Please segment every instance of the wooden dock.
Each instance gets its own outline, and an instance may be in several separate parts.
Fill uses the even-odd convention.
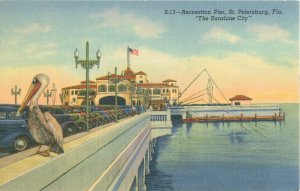
[[[243,114],[242,114],[239,116],[210,116],[206,115],[205,117],[189,117],[185,119],[183,119],[183,122],[188,122],[186,123],[195,122],[232,122],[251,121],[281,121],[285,119],[285,114],[281,115],[282,114],[276,115],[276,113],[272,116],[256,116],[258,115],[252,116],[243,116]]]

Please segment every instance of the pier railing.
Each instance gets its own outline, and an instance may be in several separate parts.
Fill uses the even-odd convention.
[[[134,154],[136,150],[145,145],[150,138],[150,127],[149,123],[150,119],[149,113],[145,113],[110,125],[106,128],[101,128],[76,139],[64,144],[65,153],[58,156],[44,157],[37,155],[30,156],[22,160],[4,167],[0,169],[0,191],[20,190],[24,191],[47,190],[107,190],[112,184],[120,171]],[[118,189],[122,191],[127,189]],[[143,153],[139,156],[144,156]]]
[[[171,118],[171,113],[169,109],[165,111],[151,111],[151,115],[150,119],[151,123],[151,127],[169,128],[172,127]]]
[[[167,116],[166,116],[165,112],[163,113],[158,114],[156,113],[151,115],[151,121],[166,121]]]

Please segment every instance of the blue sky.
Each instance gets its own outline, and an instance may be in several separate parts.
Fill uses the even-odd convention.
[[[93,69],[90,74],[92,79],[105,74],[116,66],[121,70],[126,68],[126,46],[139,49],[140,57],[131,57],[132,67],[135,71],[142,70],[147,72],[151,81],[160,81],[166,78],[176,78],[183,89],[203,68],[209,68],[211,73],[220,81],[229,97],[236,93],[245,92],[251,95],[257,95],[258,99],[267,100],[268,95],[259,95],[253,92],[253,87],[268,86],[274,91],[272,100],[277,101],[298,99],[297,93],[286,95],[278,92],[284,87],[297,91],[299,54],[298,43],[299,27],[298,2],[172,2],[145,2],[17,2],[0,2],[0,70],[7,74],[12,70],[17,74],[22,73],[27,69],[36,72],[50,71],[50,67],[59,74],[63,71],[69,75],[65,82],[55,82],[60,87],[77,84],[80,80],[84,79],[84,70],[75,68],[73,53],[75,47],[79,49],[81,58],[85,57],[85,41],[90,41],[90,58],[95,58],[95,53],[99,47],[103,54],[101,70]],[[227,11],[231,9],[236,10],[268,10],[270,15],[253,15],[247,22],[241,21],[228,22],[222,21],[199,21],[192,15],[164,15],[164,10],[213,10],[218,9]],[[250,76],[245,79],[246,86],[239,83],[234,86],[230,83],[238,80],[246,74]],[[277,76],[285,81],[294,82],[288,85],[272,77]],[[272,14],[272,9],[280,9],[284,14]],[[3,82],[1,89],[7,88],[13,85]],[[270,77],[262,85],[265,76]],[[255,82],[249,81],[252,75]],[[276,86],[271,84],[275,82]]]

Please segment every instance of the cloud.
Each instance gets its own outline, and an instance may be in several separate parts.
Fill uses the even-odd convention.
[[[102,23],[98,26],[101,28],[112,28],[119,29],[129,27],[132,31],[135,34],[143,38],[157,38],[165,31],[164,28],[161,23],[157,22],[154,22],[145,18],[139,17],[129,13],[124,14],[120,13],[119,9],[115,8],[106,11],[100,14],[101,22]]]
[[[235,35],[231,34],[225,30],[221,28],[217,27],[213,27],[209,32],[205,33],[202,37],[203,40],[208,41],[212,40],[223,41],[231,43],[237,43],[241,41],[240,37]]]
[[[255,24],[250,27],[249,28],[250,31],[254,33],[258,40],[263,41],[268,41],[279,40],[285,42],[290,42],[289,37],[290,33],[286,30],[281,28],[276,24],[272,25],[256,24]]]
[[[47,56],[52,56],[56,54],[57,52],[56,48],[59,47],[54,43],[48,43],[44,44],[30,43],[25,47],[24,52],[28,55],[30,55],[30,59],[36,60],[40,60]]]
[[[15,33],[22,34],[41,33],[45,33],[50,31],[50,27],[47,25],[42,25],[38,23],[30,23],[32,24],[25,25],[21,27],[17,28],[16,28],[13,30]]]

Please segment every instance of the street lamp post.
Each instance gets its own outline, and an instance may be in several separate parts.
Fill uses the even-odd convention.
[[[133,99],[134,89],[133,82],[129,82],[131,83],[130,90],[131,106],[132,108],[133,105]]]
[[[142,91],[143,91],[140,86],[138,86],[136,91],[137,97],[137,105],[139,113],[141,112],[141,103],[142,105],[141,100]]]
[[[48,98],[47,99],[47,106],[49,103],[49,97],[53,96],[52,95],[52,91],[49,92],[49,89],[47,89],[47,92],[44,92],[44,97]]]
[[[55,105],[56,94],[57,90],[55,85],[54,82],[51,90],[52,96],[52,105]]]
[[[21,91],[21,88],[17,88],[17,86],[16,84],[14,90],[12,87],[11,92],[11,94],[15,96],[15,106],[17,103],[17,96],[20,95]]]
[[[81,65],[82,68],[86,70],[86,94],[85,98],[86,108],[86,130],[89,131],[89,125],[88,121],[89,111],[89,69],[92,69],[94,65],[97,65],[98,69],[99,68],[101,56],[101,54],[99,48],[98,51],[96,53],[97,60],[89,60],[89,43],[87,40],[86,45],[86,59],[84,60],[79,60],[79,52],[77,48],[76,49],[74,53],[75,61],[75,65],[77,69],[77,65]]]
[[[115,121],[118,122],[117,110],[118,98],[118,86],[117,86],[120,81],[122,81],[122,77],[124,76],[124,73],[122,73],[120,78],[117,78],[117,67],[115,67],[115,74],[114,78],[111,77],[111,73],[109,71],[108,76],[108,81],[109,81],[114,84],[115,88],[115,102],[114,106],[115,112]]]
[[[147,89],[144,91],[144,99],[143,97],[144,102],[144,106],[146,109],[148,104],[149,106],[149,101],[150,93]]]
[[[63,92],[60,94],[59,94],[62,105],[64,105],[64,101],[65,95]]]

